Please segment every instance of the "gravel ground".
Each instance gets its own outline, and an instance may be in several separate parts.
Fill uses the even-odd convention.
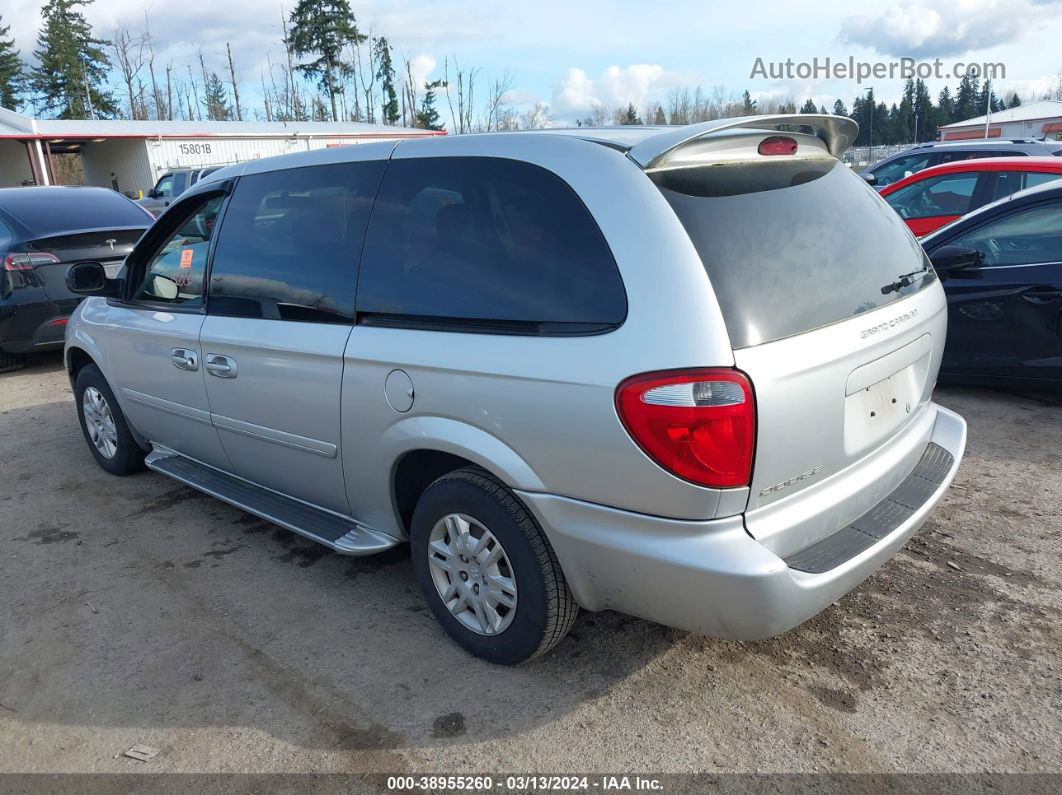
[[[82,439],[59,356],[48,356],[0,381],[0,772],[318,772],[322,773],[587,772],[1062,772],[1062,570],[1062,401],[975,389],[940,389],[938,400],[968,418],[970,442],[957,482],[923,529],[898,556],[861,587],[799,629],[768,642],[738,643],[692,635],[610,612],[581,615],[570,637],[545,659],[509,670],[472,659],[445,638],[417,593],[406,553],[348,559],[158,475],[113,478],[96,467]],[[146,763],[119,756],[135,743],[155,746],[161,753]]]

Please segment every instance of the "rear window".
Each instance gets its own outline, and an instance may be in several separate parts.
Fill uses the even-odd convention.
[[[131,227],[146,227],[153,221],[143,210],[122,195],[107,190],[83,189],[72,188],[62,190],[28,187],[18,191],[18,195],[9,200],[5,207],[10,213],[29,229],[33,237],[44,237],[72,231],[106,228]]]
[[[650,175],[681,220],[701,258],[716,292],[734,348],[753,346],[831,324],[886,305],[923,289],[935,278],[931,271],[913,280],[909,287],[894,287],[901,276],[921,270],[926,261],[921,248],[897,214],[867,184],[836,159],[741,162],[657,172]]]
[[[357,301],[359,314],[366,314],[366,322],[438,327],[444,329],[524,334],[566,334],[597,333],[617,327],[626,316],[626,296],[615,261],[595,221],[572,189],[556,175],[536,166],[506,159],[457,157],[395,160],[388,167],[369,224],[359,278]]]

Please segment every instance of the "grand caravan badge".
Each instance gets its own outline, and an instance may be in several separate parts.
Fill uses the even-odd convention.
[[[864,339],[890,329],[907,322],[916,319],[919,313],[918,309],[911,309],[911,310],[881,323],[861,330],[860,337]]]

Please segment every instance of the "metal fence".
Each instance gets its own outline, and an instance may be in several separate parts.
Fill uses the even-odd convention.
[[[871,147],[854,147],[846,150],[843,156],[844,162],[854,168],[863,168],[888,157],[911,148],[914,144],[903,144],[899,145],[883,145]]]

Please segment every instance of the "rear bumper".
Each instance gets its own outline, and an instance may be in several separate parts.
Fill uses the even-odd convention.
[[[829,569],[816,573],[796,569],[746,533],[742,516],[704,522],[688,522],[641,515],[552,495],[525,493],[520,495],[533,511],[554,547],[577,601],[588,610],[613,609],[671,626],[721,637],[750,641],[777,635],[804,622],[855,587],[893,556],[919,528],[953,480],[965,450],[966,423],[959,415],[933,404],[936,415],[929,443],[943,449],[946,457],[936,456],[940,471],[931,484],[918,491],[918,502],[896,516],[900,519],[893,527],[879,528],[879,537],[849,557],[831,560]]]
[[[0,349],[7,353],[18,354],[61,347],[64,343],[65,331],[65,320],[70,312],[49,301],[35,301],[30,303],[7,305],[0,308]]]

